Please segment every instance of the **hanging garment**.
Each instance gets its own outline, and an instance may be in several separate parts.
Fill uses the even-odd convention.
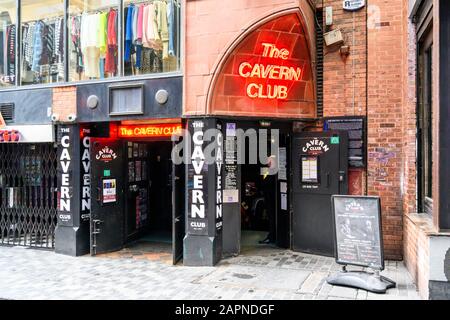
[[[14,81],[15,73],[15,52],[16,42],[15,44],[16,38],[16,27],[15,25],[11,25],[7,27],[8,48],[7,57],[7,67],[6,74],[8,77],[8,82],[12,82]]]
[[[162,49],[162,58],[165,59],[169,56],[168,52],[169,38],[168,26],[167,13],[167,3],[162,1],[155,1],[156,15],[156,20],[157,30],[156,34],[158,35],[157,39],[156,39],[159,44],[158,49]]]
[[[80,35],[81,41],[81,45],[83,56],[84,68],[85,76],[89,78],[100,78],[100,72],[99,67],[100,57],[99,42],[97,29],[99,25],[99,21],[100,15],[96,13],[97,14],[84,14],[82,18],[81,28]]]
[[[44,39],[45,44],[43,52],[44,55],[45,53],[44,61],[41,62],[41,65],[46,64],[53,64],[55,61],[55,54],[54,56],[55,48],[55,22],[51,21],[53,22],[48,22],[48,24],[46,24],[45,31],[45,41]]]
[[[112,9],[111,9],[108,14],[107,37],[108,50],[105,61],[105,73],[116,73],[116,68],[117,44],[118,46],[117,39],[117,11]]]
[[[137,7],[135,6],[133,10],[132,25],[132,44],[136,44],[137,38],[138,17],[139,13],[139,7]]]
[[[156,22],[155,6],[152,2],[144,9],[143,20],[143,34],[142,43],[144,47],[156,49],[158,48],[157,40],[159,39],[158,30]]]
[[[6,31],[4,27],[2,26],[0,30],[0,75],[5,75],[6,73],[6,63],[5,59],[4,54],[7,49],[7,48],[5,45],[4,39]],[[26,27],[23,29],[26,30]]]
[[[138,11],[137,31],[136,40],[136,44],[142,44],[143,28],[143,17],[145,6],[146,5],[140,5]]]
[[[131,57],[132,51],[133,29],[132,23],[133,19],[134,10],[135,6],[131,4],[128,8],[126,23],[125,34],[125,43],[124,56],[124,60],[125,62],[129,62]]]
[[[98,46],[100,51],[100,55],[103,59],[106,55],[107,51],[107,29],[108,17],[107,19],[108,13],[104,12],[99,14],[98,26],[97,30],[98,34]]]
[[[28,24],[28,29],[26,37],[23,41],[24,43],[24,55],[25,59],[27,62],[30,69],[33,64],[33,54],[34,52],[33,47],[35,39],[36,23],[33,22]]]
[[[41,21],[37,21],[35,28],[34,37],[34,41],[32,47],[33,56],[32,61],[33,59],[31,70],[35,72],[39,72],[40,68],[40,63],[43,51],[44,45],[44,34],[43,36],[45,24]]]
[[[71,39],[73,47],[71,58],[71,65],[75,66],[76,73],[81,74],[83,71],[83,57],[81,49],[81,41],[80,37],[81,29],[81,22],[82,16],[73,16],[71,22]]]
[[[177,54],[177,41],[178,19],[178,11],[174,0],[170,0],[170,1],[167,6],[167,11],[168,29],[169,37],[168,50],[168,54],[171,56],[176,56]]]

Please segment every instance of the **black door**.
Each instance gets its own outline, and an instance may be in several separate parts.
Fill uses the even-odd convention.
[[[177,165],[172,163],[172,202],[173,222],[172,239],[173,265],[177,264],[183,257],[183,239],[185,235],[185,196],[184,192],[185,184],[185,166],[182,164]]]
[[[92,138],[91,143],[91,191],[92,195],[91,212],[91,255],[119,250],[124,244],[124,206],[123,147],[123,142],[119,140],[114,140],[102,138]]]
[[[292,208],[293,224],[292,228],[293,238],[293,250],[330,256],[334,256],[334,244],[332,224],[331,201],[331,194],[346,194],[348,189],[347,176],[348,161],[347,156],[348,151],[347,146],[347,133],[330,131],[325,133],[311,132],[298,134],[293,137],[291,160],[292,180]]]

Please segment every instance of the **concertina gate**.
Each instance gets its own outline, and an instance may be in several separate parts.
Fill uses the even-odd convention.
[[[54,233],[57,221],[57,150],[53,144],[48,143],[40,144],[0,144],[0,245],[10,245],[54,249]]]

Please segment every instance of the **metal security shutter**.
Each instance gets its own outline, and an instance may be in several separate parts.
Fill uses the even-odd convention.
[[[0,148],[0,245],[11,245],[54,249],[54,232],[57,222],[57,176],[56,172],[57,162],[57,154],[55,146],[49,143],[37,144],[23,144],[1,143]]]
[[[316,12],[316,72],[317,78],[316,82],[317,94],[316,92],[317,100],[317,117],[323,117],[323,74],[324,52],[324,48],[323,25],[323,9],[317,9]]]

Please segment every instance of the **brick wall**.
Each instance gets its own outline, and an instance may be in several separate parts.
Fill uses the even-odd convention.
[[[428,299],[429,292],[428,287],[429,283],[429,267],[430,263],[429,254],[429,239],[427,234],[427,230],[430,229],[430,225],[431,219],[425,218],[415,214],[410,214],[404,217],[404,258],[405,264],[418,287],[419,292],[422,298]]]
[[[76,89],[75,85],[70,87],[58,87],[53,89],[52,113],[59,115],[59,122],[69,122],[67,117],[71,114],[77,114],[76,97]]]
[[[361,173],[363,179],[367,177],[368,190],[362,189],[371,195],[377,195],[381,197],[383,217],[383,234],[386,259],[402,259],[403,234],[402,221],[403,206],[401,186],[405,167],[410,174],[411,167],[402,164],[412,159],[404,157],[403,148],[404,144],[410,146],[411,140],[403,141],[404,132],[403,117],[403,90],[402,83],[405,65],[404,61],[403,38],[406,31],[403,25],[403,1],[369,0],[365,9],[354,12],[345,12],[342,8],[342,0],[325,0],[323,5],[333,7],[333,25],[324,32],[339,28],[343,35],[345,45],[350,46],[350,54],[346,59],[339,54],[339,47],[325,48],[324,67],[324,116],[366,115],[368,119],[368,171]],[[414,186],[414,181],[410,179],[406,187]],[[404,121],[410,124],[414,114]],[[415,151],[409,150],[408,156]],[[409,205],[411,198],[407,199]]]
[[[368,28],[368,158],[368,193],[372,195],[381,195],[383,218],[383,235],[385,247],[385,256],[389,259],[402,259],[403,234],[402,219],[403,211],[402,192],[401,188],[403,160],[403,93],[402,80],[405,44],[403,38],[405,30],[404,25],[403,0],[388,1],[382,0],[369,0],[368,5],[370,24]]]
[[[302,7],[306,15],[310,11],[308,1],[304,0],[263,0],[253,1],[229,0],[225,2],[217,0],[186,0],[185,21],[185,35],[184,76],[183,105],[183,114],[188,116],[193,115],[203,115],[207,113],[207,95],[215,71],[230,47],[247,29],[262,19],[275,13],[289,8]],[[306,22],[310,24],[309,30],[314,31],[314,16],[308,16]]]

